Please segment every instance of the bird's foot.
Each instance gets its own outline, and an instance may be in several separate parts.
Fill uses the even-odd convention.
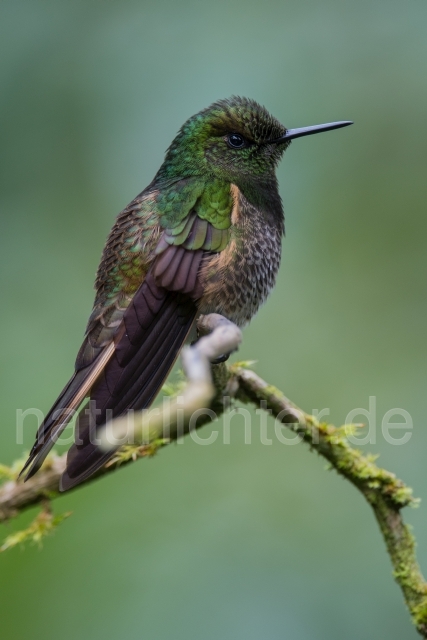
[[[220,364],[226,362],[229,358],[231,354],[231,352],[223,354],[222,354],[217,357],[218,358],[213,359],[210,361],[212,365],[215,365]]]
[[[211,364],[214,365],[220,364],[226,362],[229,358],[233,352],[233,351],[230,352],[222,354],[215,358],[210,360]],[[197,344],[197,343],[202,336],[198,336],[197,338],[190,343],[190,347],[192,347]]]

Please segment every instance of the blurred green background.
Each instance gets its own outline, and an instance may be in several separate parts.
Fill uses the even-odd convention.
[[[24,447],[15,444],[15,409],[37,407],[46,412],[70,373],[92,303],[94,274],[104,242],[116,214],[152,179],[172,138],[185,119],[218,98],[239,94],[259,100],[288,127],[353,118],[354,127],[294,142],[278,170],[287,223],[280,277],[273,295],[246,331],[239,357],[259,360],[255,370],[306,410],[330,408],[332,422],[341,424],[351,409],[368,406],[369,395],[377,399],[377,442],[364,448],[381,454],[380,462],[406,480],[423,500],[421,508],[405,512],[419,541],[419,560],[427,572],[427,491],[425,407],[427,297],[425,284],[427,216],[426,74],[427,50],[425,0],[398,1],[279,0],[85,1],[2,0],[0,22],[1,198],[1,400],[0,462],[9,463],[32,445],[36,421],[27,421]],[[16,549],[0,556],[0,613],[2,636],[8,639],[135,638],[193,640],[416,638],[371,511],[353,487],[325,469],[325,462],[302,446],[245,444],[240,418],[234,418],[231,445],[198,446],[190,439],[54,502],[56,512],[74,511],[42,548]],[[396,406],[410,412],[414,427],[410,441],[401,447],[386,443],[379,430],[383,414]],[[0,529],[1,538],[30,521],[36,510]]]

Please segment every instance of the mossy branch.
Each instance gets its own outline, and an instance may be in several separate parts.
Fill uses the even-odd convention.
[[[241,334],[233,324],[220,317],[212,315],[198,321],[202,332],[213,331],[212,335],[202,339],[193,347],[184,351],[184,367],[190,383],[180,392],[187,399],[180,423],[176,416],[179,408],[176,400],[163,407],[160,418],[151,419],[149,411],[135,414],[135,430],[139,433],[142,443],[123,446],[95,477],[108,473],[141,457],[152,456],[162,447],[183,434],[201,427],[228,408],[231,399],[250,404],[268,412],[278,421],[300,436],[312,449],[324,457],[334,469],[352,483],[363,495],[374,511],[392,563],[395,578],[401,589],[412,619],[422,637],[427,638],[427,586],[416,559],[415,540],[401,514],[401,508],[417,503],[408,487],[392,473],[377,466],[372,456],[366,456],[350,446],[346,437],[354,428],[354,424],[337,428],[305,413],[284,396],[282,392],[264,381],[242,363],[229,366],[221,364],[206,368],[206,361],[237,346]],[[0,466],[0,477],[5,481],[0,490],[0,522],[8,520],[31,506],[39,503],[43,504],[43,511],[18,540],[39,537],[52,530],[58,522],[46,506],[46,501],[58,495],[59,479],[65,467],[67,457],[54,455],[48,457],[40,472],[25,484],[17,478],[19,464],[12,467]],[[123,435],[124,423],[119,420],[112,424],[114,435]],[[192,420],[192,411],[210,406],[211,413],[203,412],[197,420]],[[18,542],[10,536],[5,546],[12,546]]]
[[[285,397],[282,392],[266,383],[250,370],[236,369],[235,374],[238,384],[236,396],[241,402],[251,402],[259,407],[267,410],[294,432],[299,434],[307,444],[325,458],[335,470],[356,486],[372,507],[377,520],[392,563],[395,578],[402,591],[413,622],[422,637],[427,638],[427,583],[422,574],[416,558],[416,542],[408,526],[404,522],[400,510],[406,506],[415,506],[419,503],[412,495],[412,489],[407,486],[392,473],[377,466],[372,458],[349,446],[346,436],[351,429],[351,424],[338,428],[326,423],[320,422],[313,416],[306,414]]]

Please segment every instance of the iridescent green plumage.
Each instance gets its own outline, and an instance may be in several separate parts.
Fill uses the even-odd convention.
[[[61,487],[66,489],[76,485],[96,471],[110,457],[98,450],[92,435],[112,416],[148,406],[160,389],[198,313],[220,312],[241,326],[250,320],[273,286],[279,266],[284,222],[275,169],[291,138],[308,133],[298,130],[292,135],[259,104],[244,98],[230,98],[216,103],[192,117],[183,125],[166,153],[165,160],[151,184],[122,211],[112,229],[106,244],[96,279],[96,298],[84,341],[77,357],[75,372],[39,429],[37,439],[26,465],[30,467],[28,477],[36,472],[56,438],[86,396],[92,402],[80,412],[75,444],[71,447]]]

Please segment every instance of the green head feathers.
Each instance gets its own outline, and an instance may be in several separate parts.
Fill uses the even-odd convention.
[[[209,175],[233,183],[250,180],[271,180],[274,176],[274,170],[289,142],[284,140],[280,145],[274,141],[286,134],[286,128],[263,107],[252,100],[238,97],[233,97],[226,100],[220,100],[192,117],[183,125],[167,152],[165,161],[157,176],[167,178],[201,175]]]

